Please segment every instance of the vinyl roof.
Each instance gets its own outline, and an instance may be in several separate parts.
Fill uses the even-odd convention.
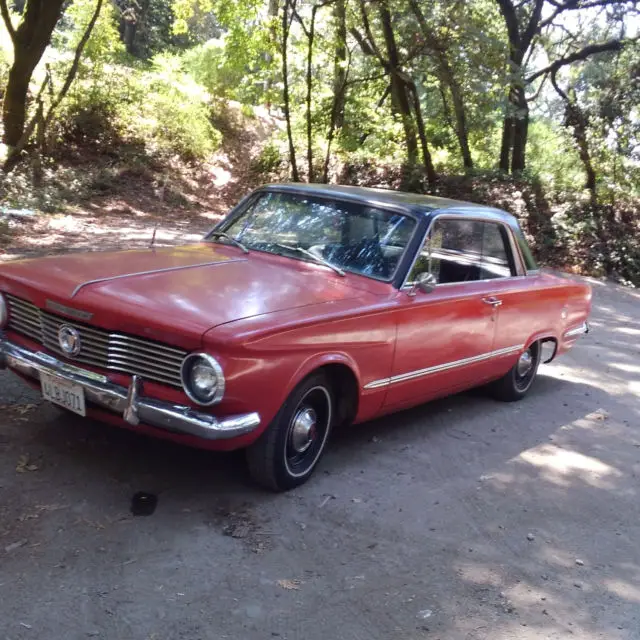
[[[371,205],[389,205],[408,209],[415,213],[429,213],[436,210],[450,209],[483,211],[497,213],[510,217],[507,213],[500,210],[473,203],[427,195],[406,192],[389,189],[327,184],[289,183],[275,183],[263,186],[265,189],[277,191],[286,191],[318,196],[329,196],[361,202]]]

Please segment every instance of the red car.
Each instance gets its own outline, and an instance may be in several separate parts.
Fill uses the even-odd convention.
[[[367,420],[482,384],[502,401],[520,400],[530,389],[540,363],[567,351],[587,328],[592,294],[588,285],[538,270],[515,218],[505,212],[462,202],[393,191],[339,186],[281,184],[262,187],[248,196],[198,244],[180,247],[78,254],[19,261],[0,266],[0,364],[42,390],[44,398],[73,412],[196,447],[227,450],[246,448],[249,470],[257,482],[276,490],[286,490],[307,481],[322,456],[331,428]]]

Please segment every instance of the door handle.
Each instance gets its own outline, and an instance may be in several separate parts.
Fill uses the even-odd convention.
[[[494,308],[496,308],[502,305],[502,300],[499,299],[493,296],[488,297],[482,298],[482,302],[486,304],[490,305]]]

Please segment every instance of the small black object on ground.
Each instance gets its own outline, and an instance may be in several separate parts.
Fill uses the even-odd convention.
[[[157,495],[150,493],[141,491],[134,494],[131,503],[131,511],[134,516],[148,516],[153,514],[156,508],[158,500]]]

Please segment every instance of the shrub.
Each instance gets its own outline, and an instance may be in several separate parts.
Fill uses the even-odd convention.
[[[260,174],[264,174],[268,176],[276,172],[286,161],[286,156],[283,155],[283,151],[278,145],[271,141],[263,147],[259,155],[252,164],[252,168]]]
[[[180,60],[174,56],[165,55],[154,58],[151,67],[127,66],[116,64],[105,65],[104,73],[96,74],[90,73],[77,81],[58,118],[59,137],[67,141],[98,146],[101,151],[109,151],[124,143],[135,144],[143,148],[149,155],[165,157],[176,155],[189,160],[206,158],[220,145],[221,136],[211,123],[211,109],[208,93],[187,74],[180,70]]]
[[[188,159],[204,159],[218,147],[221,141],[220,133],[211,125],[210,116],[211,109],[208,94],[191,76],[181,71],[179,57],[164,54],[154,58],[151,70],[141,74],[139,82],[144,93],[139,103],[129,105],[134,110],[129,112],[129,130],[142,139],[146,140],[152,152],[158,152],[162,154],[176,154]]]

